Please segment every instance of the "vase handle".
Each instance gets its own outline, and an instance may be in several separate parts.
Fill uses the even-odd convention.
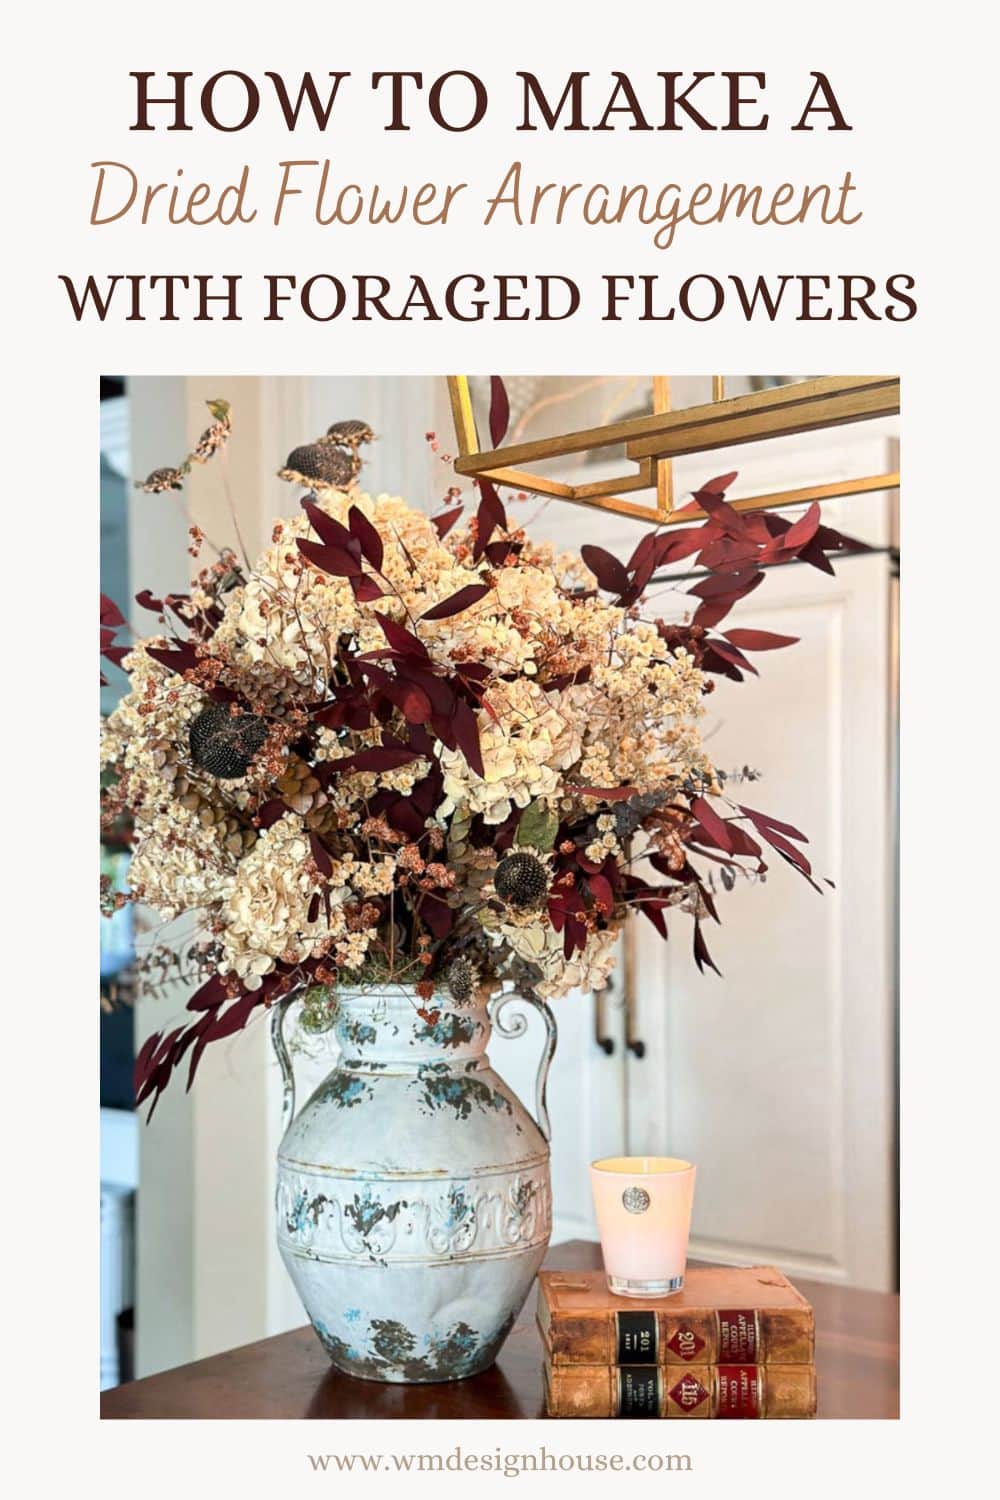
[[[287,1010],[297,997],[294,993],[276,1001],[271,1008],[271,1043],[279,1065],[282,1079],[282,1129],[287,1130],[295,1114],[295,1082],[292,1062],[284,1035],[284,1023]]]
[[[528,1022],[523,1012],[512,1015],[508,1023],[502,1017],[502,1013],[511,1002],[520,1001],[533,1007],[541,1015],[546,1027],[546,1038],[536,1077],[536,1121],[546,1142],[551,1143],[551,1128],[546,1099],[547,1081],[557,1042],[557,1024],[553,1013],[547,1002],[536,996],[525,996],[511,990],[489,1001],[488,1011],[491,1023],[502,1037],[512,1039],[523,1036],[527,1030]]]

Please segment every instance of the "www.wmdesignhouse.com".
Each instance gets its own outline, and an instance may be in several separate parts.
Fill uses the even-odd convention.
[[[692,1460],[689,1454],[637,1454],[628,1456],[618,1453],[552,1454],[544,1447],[529,1453],[506,1452],[498,1448],[491,1452],[471,1453],[458,1446],[447,1453],[338,1453],[308,1454],[307,1459],[312,1472],[345,1473],[471,1472],[500,1474],[506,1478],[517,1478],[524,1474],[564,1472],[591,1473],[649,1472],[653,1473],[692,1472]]]

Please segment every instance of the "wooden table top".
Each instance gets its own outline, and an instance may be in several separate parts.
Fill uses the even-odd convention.
[[[241,1418],[398,1419],[533,1419],[544,1417],[541,1368],[542,1349],[535,1323],[535,1294],[533,1290],[493,1369],[465,1381],[425,1385],[392,1385],[354,1379],[335,1372],[312,1329],[307,1326],[103,1392],[100,1416],[113,1419]],[[898,1416],[898,1299],[895,1295],[844,1288],[796,1278],[795,1283],[815,1310],[819,1418],[894,1418]],[[545,1265],[556,1269],[575,1270],[601,1266],[599,1246],[581,1240],[551,1247]]]

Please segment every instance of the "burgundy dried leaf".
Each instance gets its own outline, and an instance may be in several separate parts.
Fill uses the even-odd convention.
[[[158,614],[162,613],[164,608],[164,600],[154,597],[148,589],[144,589],[135,595],[135,600],[142,608]]]
[[[658,895],[655,889],[636,876],[628,876],[626,880],[626,895],[630,905],[643,911],[661,937],[666,941],[669,936],[667,925],[662,912],[670,905],[666,897]]]
[[[778,649],[797,643],[800,638],[760,630],[736,628],[723,632],[727,640],[738,649],[754,651],[766,651]]]
[[[757,560],[759,549],[756,543],[751,540],[739,540],[729,537],[725,537],[712,543],[700,552],[698,561],[701,566],[715,573],[733,572]]]
[[[214,974],[189,998],[186,1009],[193,1011],[204,1011],[214,1008],[223,1003],[227,996],[226,982],[221,975]]]
[[[760,829],[762,838],[781,854],[807,877],[812,876],[812,869],[811,864],[802,851],[781,835],[769,828]]]
[[[359,543],[365,558],[376,571],[381,571],[384,553],[383,541],[377,529],[356,505],[352,505],[348,514],[350,531]]]
[[[798,550],[797,554],[800,561],[804,562],[831,576],[835,576],[835,570],[827,557],[817,536]]]
[[[507,432],[510,418],[509,402],[505,386],[501,376],[490,376],[490,397],[489,426],[491,441],[494,448],[500,447]]]
[[[592,675],[592,667],[588,665],[574,672],[560,674],[547,678],[544,685],[548,689],[555,691],[561,691],[570,686],[583,684],[589,681]]]
[[[428,671],[422,670],[409,660],[406,665],[407,679],[419,685],[427,695],[436,715],[450,716],[455,702],[456,694],[450,683]]]
[[[715,477],[702,485],[697,493],[698,496],[706,495],[720,497],[728,490],[738,477],[738,471],[731,471],[723,475]]]
[[[137,1090],[145,1080],[147,1066],[153,1057],[162,1038],[163,1034],[154,1030],[142,1045],[136,1056],[133,1071],[133,1086]]]
[[[348,577],[361,577],[363,570],[356,556],[339,546],[317,543],[309,539],[298,539],[297,546],[302,555],[311,563],[322,571],[333,576]]]
[[[254,991],[238,998],[222,1013],[217,1015],[204,1034],[205,1040],[215,1041],[234,1034],[245,1026],[252,1012],[264,1000],[261,991]]]
[[[751,567],[737,572],[719,576],[714,574],[697,582],[688,590],[689,594],[704,600],[737,593],[747,582],[758,576],[763,576],[757,568]]]
[[[815,537],[820,525],[821,511],[819,503],[814,501],[800,518],[794,522],[782,539],[781,551],[794,552],[806,545]]]
[[[377,611],[375,616],[381,627],[389,645],[395,653],[408,657],[415,657],[426,660],[429,654],[423,642],[400,623]]]
[[[703,797],[695,797],[691,803],[691,812],[702,829],[708,836],[710,841],[723,850],[730,853],[734,852],[733,840],[730,826]]]
[[[630,578],[627,570],[620,560],[605,549],[592,544],[586,544],[581,547],[581,557],[596,579],[602,590],[618,595],[625,593],[630,587]]]
[[[454,526],[463,512],[464,506],[460,504],[453,509],[431,518],[439,539],[443,539]]]
[[[694,493],[694,499],[701,510],[715,522],[716,526],[732,539],[749,541],[750,537],[745,521],[738,511],[721,499],[720,495],[714,493],[706,486]]]
[[[333,867],[332,858],[322,841],[314,832],[310,832],[310,848],[313,860],[323,876],[328,879],[332,873]]]
[[[126,620],[117,605],[107,596],[102,593],[100,597],[100,625],[115,629],[126,624]]]
[[[118,646],[110,645],[103,648],[100,654],[106,659],[117,665],[121,665],[125,656],[129,654],[131,648],[127,646]]]
[[[693,950],[696,963],[700,972],[704,972],[705,966],[709,967],[721,977],[721,972],[712,959],[701,931],[700,923],[696,920],[694,926]]]
[[[194,669],[198,663],[198,658],[193,646],[184,644],[173,648],[147,647],[147,654],[161,664],[178,673]]]
[[[477,527],[476,542],[473,555],[476,560],[482,555],[494,532],[498,529],[507,530],[507,516],[494,485],[487,479],[481,479],[479,485],[481,498],[477,511]]]
[[[408,723],[421,726],[428,721],[433,711],[429,697],[418,684],[391,677],[382,690],[392,703],[402,712]]]
[[[335,768],[351,771],[378,771],[395,769],[407,764],[418,758],[417,752],[409,747],[392,747],[380,746],[360,751],[355,755],[333,763]]]
[[[728,645],[725,641],[715,638],[711,638],[710,649],[712,655],[721,659],[724,664],[728,664],[734,669],[750,672],[755,675],[759,675],[755,666],[750,662],[746,658],[737,647]],[[731,675],[726,671],[723,675]]]
[[[628,571],[633,574],[648,561],[656,562],[657,548],[663,538],[664,534],[655,530],[644,534],[636,546],[626,566]]]
[[[455,740],[473,771],[481,777],[485,774],[479,739],[478,723],[474,711],[465,699],[458,698],[455,703],[451,718]]]
[[[138,1095],[146,1089],[156,1068],[168,1057],[175,1043],[185,1029],[182,1024],[166,1035],[157,1031],[147,1040],[137,1057],[134,1069],[134,1086]]]
[[[257,816],[260,828],[267,829],[282,818],[289,810],[286,804],[280,799],[270,799],[260,806]]]
[[[490,586],[485,584],[468,584],[455,593],[423,613],[421,619],[430,621],[450,618],[475,604],[491,592]]]
[[[686,528],[661,535],[656,551],[656,567],[662,567],[702,550],[706,542],[707,525],[702,527]]]
[[[356,599],[360,602],[371,602],[385,596],[385,592],[372,577],[367,574],[360,577],[351,579],[351,583]]]
[[[760,585],[764,580],[765,573],[758,571],[747,578],[738,588],[727,594],[704,600],[693,616],[692,623],[707,628],[715,626],[727,615],[735,604]]]
[[[610,914],[614,904],[614,896],[609,880],[602,874],[590,875],[588,882],[590,891],[596,903],[604,908],[604,915]]]
[[[360,561],[362,550],[361,542],[355,534],[316,504],[308,500],[303,500],[303,506],[316,533],[325,544],[341,548]]]
[[[762,835],[766,829],[773,829],[786,836],[804,843],[809,843],[808,837],[793,826],[777,819],[769,814],[754,810],[742,804],[738,804],[740,811],[747,816]]]
[[[420,905],[420,917],[436,939],[440,941],[447,937],[454,924],[455,912],[445,901],[431,893],[426,893]]]

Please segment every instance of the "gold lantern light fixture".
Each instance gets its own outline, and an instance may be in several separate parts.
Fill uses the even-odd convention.
[[[671,409],[671,376],[652,376],[652,412],[597,426],[489,448],[482,447],[468,375],[447,377],[458,450],[455,467],[460,476],[489,479],[500,484],[662,526],[699,519],[697,512],[675,506],[673,462],[678,458],[895,415],[900,406],[899,378],[886,376],[834,376],[800,380],[727,398],[723,376],[712,376],[712,400],[699,405]],[[732,500],[737,510],[771,509],[899,488],[899,471],[843,479]],[[631,469],[623,475],[574,484],[536,472],[535,465],[576,456],[600,457],[622,448]],[[651,503],[624,497],[644,491],[656,492]]]

